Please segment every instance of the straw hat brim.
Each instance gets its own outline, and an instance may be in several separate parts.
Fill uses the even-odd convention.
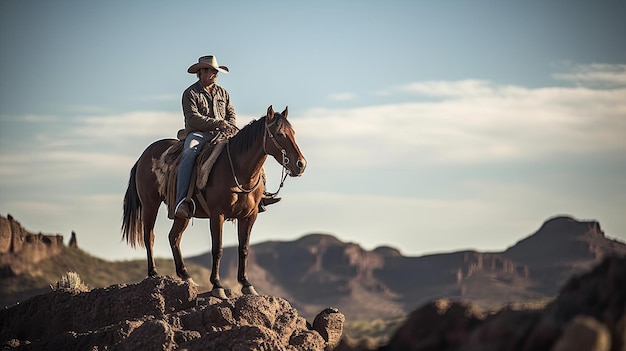
[[[229,73],[229,70],[227,66],[222,66],[216,67],[205,62],[200,62],[194,64],[187,69],[188,73],[193,74],[197,73],[200,69],[205,68],[213,68],[223,73]]]

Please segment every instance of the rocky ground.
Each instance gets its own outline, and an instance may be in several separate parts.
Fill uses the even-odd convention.
[[[61,235],[31,234],[9,216],[0,220],[0,300],[8,301],[0,311],[0,348],[7,350],[329,350],[349,351],[396,350],[464,350],[509,351],[544,350],[626,351],[626,244],[606,237],[597,222],[581,222],[568,217],[556,217],[545,222],[539,230],[501,253],[460,252],[406,258],[393,248],[379,248],[370,252],[327,235],[309,235],[293,242],[267,242],[256,245],[250,257],[250,276],[264,296],[242,296],[229,291],[227,300],[210,297],[206,290],[169,277],[145,279],[139,283],[121,284],[141,280],[145,273],[145,262],[108,262],[91,256],[76,247],[64,247]],[[68,270],[79,272],[95,290],[79,284],[68,287],[59,283],[51,293],[49,286]],[[236,271],[236,251],[226,247],[223,263],[224,277]],[[208,270],[201,265],[211,263],[207,255],[195,259],[198,268],[192,275],[199,281],[208,281]],[[376,324],[377,318],[402,314],[390,324]],[[512,304],[496,311],[502,300]],[[352,334],[358,322],[363,322],[359,333]],[[330,305],[338,307],[340,311],[324,308]]]
[[[146,278],[140,283],[128,285],[117,285],[85,292],[60,290],[37,296],[17,305],[0,310],[0,344],[4,350],[331,350],[340,342],[345,317],[335,309],[327,309],[318,314],[311,326],[285,299],[271,296],[235,295],[228,290],[229,299],[223,300],[211,296],[207,293],[199,293],[197,288],[179,280],[168,277]]]
[[[390,351],[403,350],[424,351],[428,350],[491,351],[620,351],[626,349],[626,257],[609,257],[591,271],[569,280],[556,299],[543,308],[527,309],[512,306],[496,312],[485,312],[474,304],[446,299],[435,299],[412,312],[385,346],[354,345],[341,339],[345,317],[338,311],[330,308],[322,311],[310,325],[286,300],[272,296],[235,295],[229,290],[227,299],[221,300],[186,283],[169,277],[149,278],[137,284],[119,285],[87,291],[61,289],[35,297],[17,305],[0,310],[0,344],[3,350],[287,350]]]
[[[626,351],[626,257],[612,257],[606,259],[590,272],[573,278],[563,287],[558,297],[542,309],[524,309],[506,308],[495,313],[487,313],[471,303],[456,302],[446,299],[438,299],[424,305],[411,313],[406,323],[397,330],[387,345],[376,348],[361,345],[353,346],[343,341],[336,350],[341,351],[365,351],[369,350],[390,351],[404,350],[421,351],[431,350],[488,351]]]

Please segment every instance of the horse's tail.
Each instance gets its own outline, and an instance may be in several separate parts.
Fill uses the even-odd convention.
[[[123,204],[122,235],[130,246],[134,248],[138,245],[144,247],[144,241],[142,240],[143,224],[141,217],[141,209],[142,205],[138,195],[136,184],[136,176],[138,164],[137,160],[130,173],[130,177]]]

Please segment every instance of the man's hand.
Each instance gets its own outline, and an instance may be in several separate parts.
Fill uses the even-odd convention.
[[[237,127],[224,120],[220,120],[218,128],[226,135],[230,137],[234,136],[239,130]]]

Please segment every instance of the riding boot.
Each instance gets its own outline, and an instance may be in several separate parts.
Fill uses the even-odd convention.
[[[260,213],[266,211],[266,206],[279,202],[282,198],[280,198],[274,197],[269,194],[265,192],[264,192],[263,196],[258,206],[258,212]]]
[[[175,217],[186,218],[186,219],[190,218],[190,212],[188,203],[184,200],[183,200],[177,204],[175,211]]]
[[[184,156],[180,163],[178,168],[177,183],[177,193],[175,213],[175,217],[186,218],[190,218],[191,216],[189,205],[186,200],[186,196],[188,191],[191,180],[191,174],[192,174],[194,158],[190,157],[189,156],[186,160]]]

